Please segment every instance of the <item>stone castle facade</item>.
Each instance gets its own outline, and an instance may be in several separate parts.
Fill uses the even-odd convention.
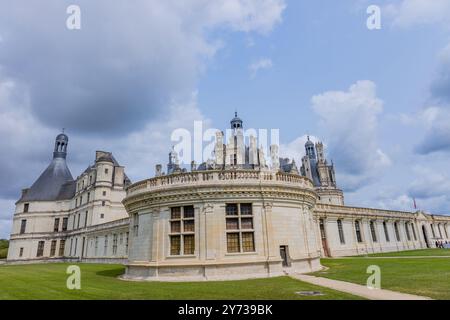
[[[155,177],[132,184],[111,153],[96,151],[95,162],[74,180],[66,164],[68,137],[64,134],[57,135],[52,161],[49,166],[29,189],[24,189],[16,205],[13,221],[8,261],[12,263],[39,261],[117,262],[126,264],[127,269],[123,278],[149,280],[193,280],[232,279],[275,276],[290,272],[308,272],[321,269],[320,256],[343,256],[434,247],[437,240],[450,241],[450,217],[428,214],[420,211],[408,212],[345,206],[343,192],[337,187],[334,166],[326,161],[323,144],[307,141],[299,169],[294,160],[278,158],[278,145],[270,146],[270,161],[266,161],[263,149],[257,147],[256,138],[250,136],[246,145],[243,132],[243,121],[237,115],[230,121],[232,134],[225,144],[223,132],[217,132],[213,159],[200,164],[192,163],[189,171],[180,167],[176,152],[170,151],[166,174],[162,170],[162,165],[156,165]]]

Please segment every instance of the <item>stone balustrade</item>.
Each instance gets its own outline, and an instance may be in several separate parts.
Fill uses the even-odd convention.
[[[313,185],[310,179],[299,175],[271,171],[243,170],[209,170],[207,171],[196,171],[192,172],[176,173],[168,175],[160,176],[140,181],[131,185],[127,189],[127,197],[150,191],[161,189],[171,186],[181,185],[185,186],[189,185],[196,186],[219,185],[225,185],[237,183],[239,184],[252,183],[278,185],[293,185],[307,189],[313,189]]]

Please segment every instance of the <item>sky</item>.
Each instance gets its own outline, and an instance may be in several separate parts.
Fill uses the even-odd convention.
[[[95,150],[112,151],[133,182],[153,176],[155,163],[165,164],[172,144],[171,135],[178,128],[192,129],[195,121],[203,121],[204,128],[227,129],[235,110],[244,121],[244,128],[279,129],[282,155],[293,157],[299,164],[307,134],[325,144],[327,157],[334,161],[338,186],[344,190],[346,205],[413,211],[413,198],[421,210],[437,214],[450,214],[450,0],[340,0],[249,0],[129,1],[48,0],[42,1],[0,0],[0,187],[0,238],[8,238],[15,204],[22,189],[30,186],[51,161],[54,139],[63,127],[69,138],[67,162],[75,178],[94,160]],[[367,8],[374,3],[380,8],[381,28],[372,30],[367,27]],[[69,29],[66,24],[73,12],[66,10],[73,3],[80,8],[80,29]]]

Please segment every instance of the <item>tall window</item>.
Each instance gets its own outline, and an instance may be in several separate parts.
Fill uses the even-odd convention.
[[[24,220],[21,220],[21,223],[20,234],[24,234],[26,230],[26,224],[27,220],[26,219],[22,219]]]
[[[65,240],[60,240],[59,253],[58,255],[60,256],[64,256],[65,244]]]
[[[400,241],[400,236],[398,227],[398,223],[396,222],[394,222],[394,228],[397,242],[398,241]]]
[[[342,220],[338,219],[340,220],[337,220],[338,231],[339,235],[340,241],[341,244],[345,244],[345,241],[343,229]]]
[[[417,238],[414,224],[412,223],[411,222],[411,227],[413,235],[415,241],[417,241]]]
[[[80,227],[80,214],[78,214],[77,217],[78,221],[77,219],[77,229],[81,228]]]
[[[447,227],[448,228],[447,224],[444,225],[444,226],[444,229],[447,240],[449,238],[448,235]]]
[[[97,235],[95,238],[95,254],[97,257],[98,253],[98,244],[99,240]]]
[[[44,246],[45,242],[44,241],[40,241],[38,242],[37,255],[35,256],[40,257],[42,257],[44,252]]]
[[[383,227],[385,236],[386,242],[390,242],[390,239],[387,227],[387,225],[386,221],[383,221]]]
[[[66,216],[64,219],[63,217],[62,230],[63,231],[67,231],[68,222],[68,218]]]
[[[246,203],[241,204],[226,204],[226,224],[227,250],[229,253],[250,252],[254,252],[255,250],[252,204]]]
[[[369,224],[372,238],[373,242],[377,242],[377,238],[375,229],[375,225],[374,221],[370,221]]]
[[[438,224],[438,229],[440,237],[440,238],[444,238],[442,237],[441,224]]]
[[[113,236],[113,255],[116,255],[117,253],[117,246],[118,236],[119,235],[115,234]]]
[[[133,226],[133,234],[136,238],[138,236],[139,228],[139,215],[137,212],[135,215],[134,213]]]
[[[58,232],[59,230],[59,224],[60,220],[59,218],[55,218],[54,223],[54,232]]]
[[[129,238],[129,232],[126,233],[125,244],[125,249],[127,254],[128,254]]]
[[[103,255],[105,256],[107,255],[108,239],[108,235],[105,235],[104,246],[104,251]]]
[[[22,247],[20,248],[19,257],[22,257],[23,255],[24,248]]]
[[[360,227],[360,223],[357,219],[355,222],[355,229],[357,240],[360,244],[362,241],[362,236]]]
[[[56,240],[52,240],[51,242],[50,257],[51,257],[55,256],[56,252],[56,248],[57,242]]]
[[[29,211],[29,203],[25,203],[24,206],[23,212],[26,213]]]
[[[406,223],[404,224],[407,238],[408,241],[411,241],[411,239],[410,235],[408,222],[404,222]]]
[[[182,207],[171,207],[170,226],[170,255],[191,255],[195,253],[195,212],[193,206],[186,206]]]
[[[434,229],[434,225],[432,224],[430,224],[432,232],[433,238],[436,238],[435,230]]]

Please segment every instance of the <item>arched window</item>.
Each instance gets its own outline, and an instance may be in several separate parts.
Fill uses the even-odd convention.
[[[400,241],[400,236],[398,228],[398,226],[397,222],[394,222],[394,228],[397,241]]]
[[[411,227],[413,234],[414,240],[417,241],[417,235],[416,237],[415,227],[413,223],[411,223]]]
[[[345,244],[345,241],[343,229],[342,220],[338,219],[337,222],[338,230],[340,241],[341,244]]]
[[[407,237],[407,240],[410,241],[411,241],[411,239],[409,229],[408,222],[404,222],[406,223],[404,224]]]
[[[386,221],[383,221],[383,227],[385,235],[386,242],[390,242],[390,240],[388,232],[387,225]]]
[[[355,229],[357,240],[360,244],[362,242],[362,238],[360,226],[360,223],[357,219],[355,222]]]
[[[369,222],[371,234],[373,242],[377,242],[377,238],[375,230],[375,226],[374,221],[371,221]]]

